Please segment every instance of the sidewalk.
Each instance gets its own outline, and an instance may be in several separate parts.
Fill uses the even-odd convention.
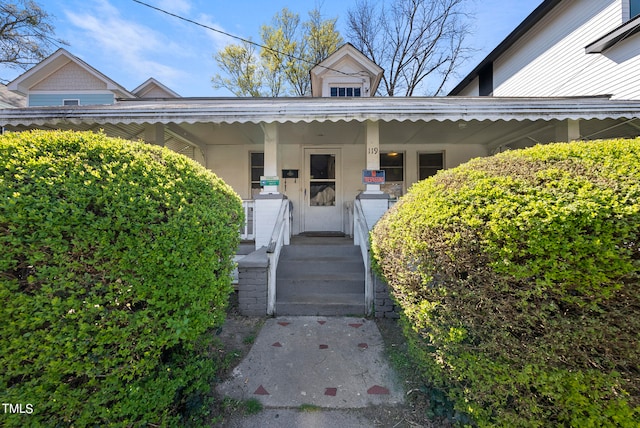
[[[403,403],[404,393],[399,382],[385,357],[383,341],[375,321],[360,318],[303,316],[305,317],[283,317],[268,319],[258,335],[249,353],[234,371],[231,379],[216,388],[221,395],[243,400],[256,398],[265,406],[265,410],[257,415],[233,421],[230,426],[238,427],[269,426],[269,420],[277,427],[312,426],[352,427],[369,426],[367,420],[347,410],[375,406],[395,406]],[[325,411],[299,412],[300,407],[330,409]]]

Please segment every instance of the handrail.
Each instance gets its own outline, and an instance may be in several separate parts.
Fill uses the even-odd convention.
[[[285,227],[285,223],[288,218],[288,212],[289,202],[287,199],[283,199],[278,213],[276,222],[273,229],[267,249],[267,253],[274,253],[279,245],[281,246],[280,242],[283,240],[284,233]]]
[[[373,277],[370,262],[369,253],[370,249],[369,234],[369,229],[360,199],[356,199],[354,203],[354,245],[359,245],[361,250],[365,271],[365,311],[369,316],[373,311],[374,296],[373,283]]]
[[[251,240],[255,239],[256,222],[255,209],[255,200],[243,200],[242,203],[244,211],[244,217],[245,219],[243,227],[241,229],[240,236],[242,240]]]
[[[276,297],[276,272],[281,251],[283,245],[289,245],[290,240],[289,202],[285,197],[282,201],[267,249],[268,265],[267,290],[267,315],[275,315]]]

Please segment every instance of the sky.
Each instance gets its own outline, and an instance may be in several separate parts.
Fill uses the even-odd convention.
[[[210,79],[219,71],[213,57],[215,53],[226,45],[239,42],[222,34],[162,13],[131,0],[35,0],[51,16],[56,36],[68,42],[67,50],[127,89],[133,90],[152,76],[183,97],[203,97],[232,96],[226,89],[214,89]],[[318,6],[326,18],[337,18],[338,28],[346,42],[346,18],[348,10],[356,6],[355,0],[144,0],[147,4],[233,35],[259,42],[260,25],[270,23],[273,16],[285,7],[298,13],[304,21],[309,11]],[[475,18],[471,21],[472,33],[469,38],[469,46],[476,50],[475,55],[457,70],[459,77],[451,82],[448,89],[452,88],[485,57],[521,22],[540,4],[543,0],[468,0],[469,11]],[[0,77],[11,81],[24,71],[0,69]]]

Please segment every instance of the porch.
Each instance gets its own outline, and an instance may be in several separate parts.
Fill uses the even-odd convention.
[[[254,241],[243,240],[236,258],[238,262],[237,281],[240,310],[243,314],[252,316],[279,315],[366,316],[397,318],[397,312],[390,297],[385,283],[373,275],[369,263],[368,234],[369,230],[366,210],[372,223],[388,208],[389,202],[386,198],[358,199],[351,204],[353,208],[353,237],[340,233],[320,233],[291,235],[290,203],[284,198],[272,200],[279,208],[268,244],[251,252],[252,247],[257,246]],[[244,201],[246,224],[241,233],[244,240],[255,236],[256,230],[264,225],[264,221],[256,221],[256,205],[261,206],[259,201]]]

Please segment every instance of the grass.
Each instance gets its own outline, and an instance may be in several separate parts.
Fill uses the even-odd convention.
[[[246,400],[240,400],[229,397],[225,397],[222,401],[222,408],[226,414],[234,414],[253,415],[259,413],[263,410],[263,406],[261,402],[257,399],[253,398]]]
[[[322,410],[322,408],[316,405],[310,404],[302,404],[299,406],[299,410],[302,412],[314,412]]]

